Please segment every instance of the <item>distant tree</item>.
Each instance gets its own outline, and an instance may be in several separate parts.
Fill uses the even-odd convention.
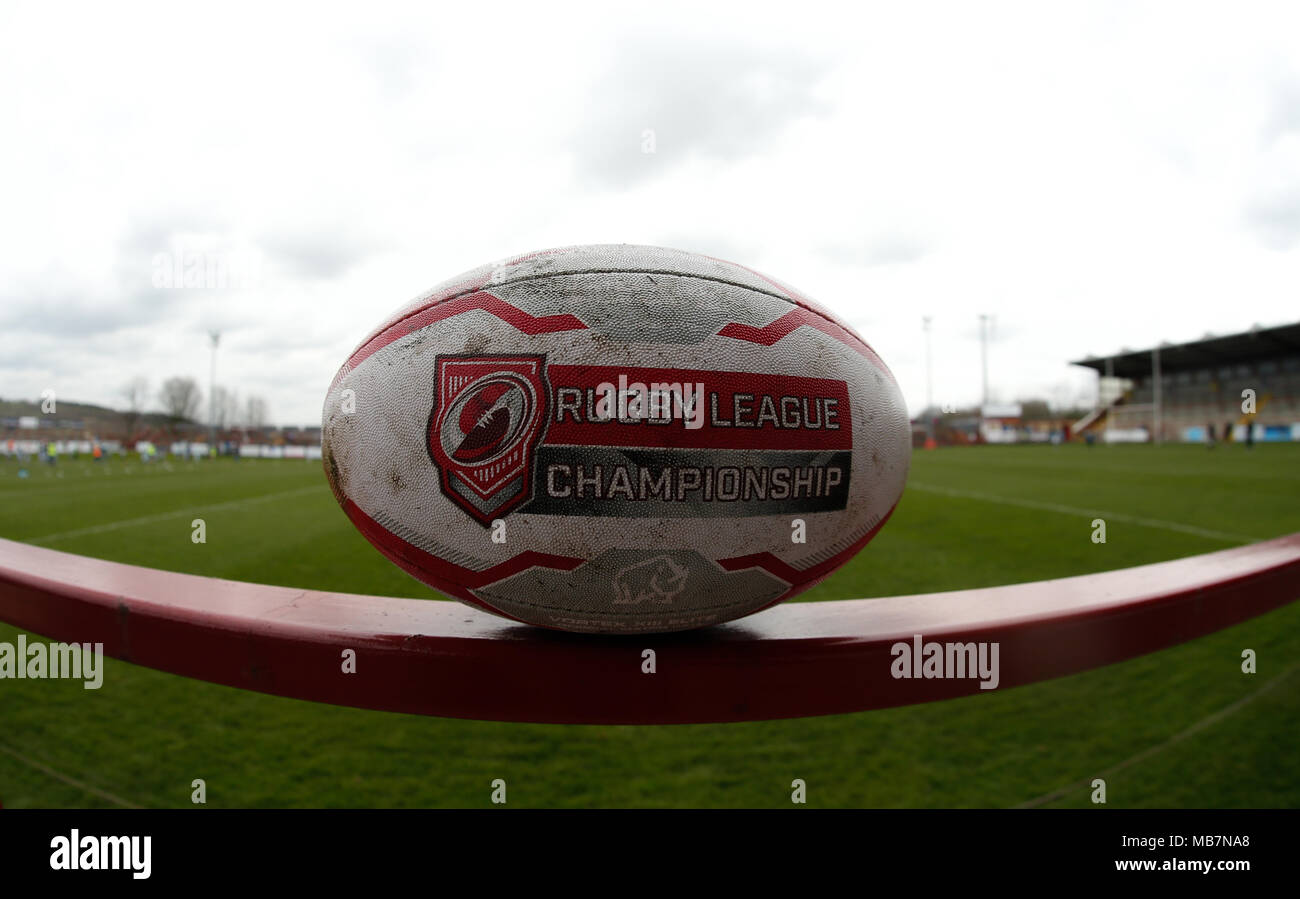
[[[121,413],[126,433],[126,442],[130,445],[135,433],[136,428],[143,413],[149,397],[149,383],[147,377],[137,376],[130,380],[120,388],[119,392],[125,402],[126,407]]]
[[[159,402],[173,428],[182,422],[195,420],[202,400],[202,395],[197,383],[192,377],[176,376],[165,380],[159,393]]]
[[[217,429],[224,429],[235,425],[240,413],[238,392],[217,385],[213,391],[213,413]]]
[[[1022,399],[1018,401],[1021,407],[1021,419],[1025,421],[1037,421],[1048,420],[1055,417],[1052,413],[1046,400],[1032,399]]]
[[[245,401],[244,426],[250,429],[259,429],[265,427],[269,422],[269,415],[266,402],[262,397],[250,395]]]

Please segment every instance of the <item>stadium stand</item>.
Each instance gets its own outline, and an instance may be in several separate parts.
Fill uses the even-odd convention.
[[[1075,435],[1091,433],[1122,435],[1121,439],[1155,439],[1159,441],[1207,442],[1212,438],[1245,441],[1248,435],[1256,442],[1300,440],[1300,323],[1270,328],[1257,328],[1241,333],[1101,357],[1091,357],[1071,363],[1096,370],[1101,380],[1098,408],[1074,424]],[[1254,411],[1245,406],[1244,391],[1254,390]]]

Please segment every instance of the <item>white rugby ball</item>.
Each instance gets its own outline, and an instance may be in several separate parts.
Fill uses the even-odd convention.
[[[910,422],[897,382],[882,360],[851,328],[789,286],[742,266],[684,251],[631,245],[597,245],[542,251],[474,269],[413,300],[369,333],[338,371],[323,406],[323,464],[334,494],[354,524],[383,554],[427,585],[481,609],[523,622],[572,632],[639,633],[684,630],[732,620],[785,600],[822,580],[858,552],[887,520],[901,496],[910,460]]]

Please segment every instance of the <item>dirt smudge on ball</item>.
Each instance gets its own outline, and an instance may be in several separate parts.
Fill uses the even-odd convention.
[[[330,485],[337,497],[347,495],[347,476],[339,465],[327,434],[322,436],[322,453]]]
[[[466,342],[463,352],[468,355],[474,355],[484,353],[488,348],[490,344],[490,339],[488,335],[483,333],[476,333],[469,338]]]

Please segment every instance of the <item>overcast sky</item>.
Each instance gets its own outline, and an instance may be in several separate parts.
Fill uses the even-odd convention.
[[[927,398],[922,316],[933,316],[934,400],[967,404],[980,399],[979,313],[997,316],[989,371],[994,398],[1074,399],[1094,381],[1068,359],[1300,320],[1300,5],[1173,4],[835,4],[425,4],[411,8],[368,2],[346,20],[320,6],[249,6],[0,5],[0,398],[35,398],[49,387],[62,399],[121,405],[118,388],[132,376],[192,375],[208,390],[208,329],[222,330],[217,383],[266,398],[276,424],[317,424],[329,379],[357,341],[395,307],[446,277],[508,255],[568,244],[628,242],[670,246],[729,258],[791,283],[850,322],[895,370],[914,415]],[[159,262],[189,253],[224,262],[234,273],[226,288],[159,288]]]

